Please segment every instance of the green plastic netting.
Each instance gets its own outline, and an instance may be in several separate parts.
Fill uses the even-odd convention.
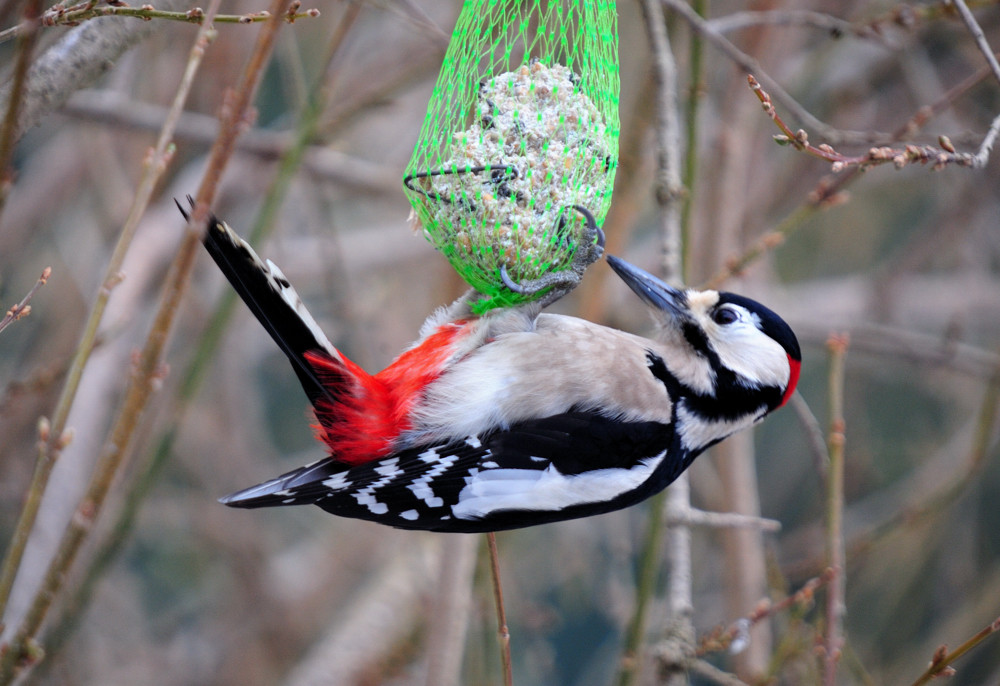
[[[530,282],[548,273],[569,269],[585,225],[585,216],[574,207],[586,208],[601,225],[609,207],[617,161],[619,129],[619,79],[617,18],[614,0],[466,0],[455,27],[404,182],[408,197],[428,238],[468,283],[485,296],[473,306],[476,311],[523,303],[541,294],[523,295],[503,286],[501,266],[515,283]]]

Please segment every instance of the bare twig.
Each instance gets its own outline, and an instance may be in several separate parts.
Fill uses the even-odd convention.
[[[836,575],[832,569],[827,569],[822,575],[810,579],[796,592],[776,602],[763,598],[750,614],[734,621],[724,628],[720,626],[707,633],[700,639],[697,650],[697,655],[702,656],[712,652],[727,650],[731,652],[737,652],[742,649],[751,627],[794,606],[811,606],[814,601],[815,592],[833,581]]]
[[[830,168],[835,173],[850,167],[866,168],[891,163],[895,168],[900,169],[913,163],[931,164],[933,170],[939,170],[950,164],[973,168],[982,168],[986,163],[1000,129],[1000,116],[995,118],[976,153],[958,153],[946,135],[939,138],[940,147],[925,145],[908,144],[902,148],[887,146],[872,147],[863,155],[846,155],[837,151],[830,145],[825,143],[815,146],[809,143],[808,133],[803,128],[793,132],[777,113],[769,95],[752,75],[748,75],[748,83],[759,99],[765,112],[783,133],[773,138],[777,143],[791,146],[800,151],[832,163]]]
[[[694,508],[689,508],[686,512],[682,513],[680,517],[675,519],[667,518],[665,522],[669,526],[677,526],[682,525],[715,528],[747,528],[770,532],[777,532],[781,530],[781,523],[776,520],[734,512],[714,512],[701,510]]]
[[[949,653],[945,645],[940,646],[934,655],[929,666],[921,676],[913,682],[912,686],[923,686],[938,677],[954,675],[955,671],[951,664],[963,656],[993,634],[1000,631],[1000,616],[992,622],[967,640],[955,650]]]
[[[888,45],[888,40],[883,33],[875,30],[870,25],[859,25],[826,13],[808,10],[783,9],[778,10],[744,11],[732,12],[723,16],[706,21],[706,27],[721,34],[764,25],[779,26],[805,27],[827,32],[835,38],[845,35],[851,35],[876,41]]]
[[[12,682],[18,668],[37,659],[30,647],[56,596],[63,587],[66,575],[103,505],[114,478],[128,453],[142,415],[162,373],[162,355],[193,268],[194,259],[207,218],[209,204],[214,197],[219,179],[232,154],[236,139],[248,120],[250,105],[273,45],[288,0],[273,0],[271,12],[272,18],[264,24],[236,89],[229,93],[223,108],[223,126],[211,153],[187,231],[166,278],[164,290],[145,344],[137,357],[120,412],[114,421],[87,489],[42,580],[41,586],[0,662],[0,684]]]
[[[845,559],[843,529],[844,494],[843,490],[845,425],[843,412],[844,396],[844,363],[849,341],[845,335],[831,335],[828,342],[830,357],[829,385],[830,425],[828,442],[829,456],[829,468],[827,472],[826,515],[828,568],[833,571],[834,577],[827,590],[826,617],[826,634],[824,644],[824,685],[835,686],[837,665],[843,648],[843,629],[845,578]]]
[[[29,0],[25,6],[23,19],[20,26],[22,30],[16,48],[16,60],[11,81],[10,93],[0,130],[0,217],[2,215],[9,189],[13,182],[13,172],[7,171],[13,154],[18,119],[22,104],[27,81],[28,69],[37,39],[42,4],[41,0]]]
[[[0,581],[0,616],[2,616],[8,595],[41,503],[41,498],[65,442],[66,424],[86,366],[95,345],[99,328],[113,288],[121,279],[121,268],[137,228],[159,179],[165,171],[173,152],[172,135],[212,33],[210,23],[198,31],[185,71],[155,147],[149,151],[144,162],[144,170],[131,207],[102,280],[53,414],[49,434],[39,445],[39,453],[27,500],[19,518],[12,543],[5,556]],[[217,0],[209,8],[210,15],[219,4]]]
[[[87,20],[108,16],[129,17],[149,21],[156,19],[177,21],[201,25],[205,22],[206,12],[197,7],[184,11],[157,10],[151,3],[136,7],[120,4],[97,4],[88,0],[69,7],[58,4],[45,11],[40,18],[42,26],[75,26]],[[215,15],[212,23],[248,24],[262,22],[270,17],[270,13],[266,11],[237,15]],[[290,24],[298,19],[319,17],[319,11],[315,9],[297,11],[301,3],[296,3],[295,11],[286,12],[283,19]],[[0,32],[0,44],[24,33],[23,28],[15,26]]]
[[[236,309],[237,298],[234,291],[226,289],[199,343],[188,367],[180,377],[177,408],[156,448],[139,470],[140,476],[129,484],[124,504],[113,527],[101,543],[86,576],[75,591],[74,596],[53,635],[56,641],[62,640],[73,628],[86,607],[95,584],[109,564],[116,558],[134,524],[140,506],[170,455],[181,424],[189,406],[206,377],[205,369],[214,357],[222,340],[221,336]],[[337,29],[331,37],[325,60],[325,68],[317,83],[309,90],[310,97],[303,111],[293,140],[286,150],[273,184],[265,195],[260,212],[248,235],[250,244],[261,243],[276,225],[276,215],[287,193],[288,186],[306,151],[308,141],[312,140],[325,103],[331,94],[337,72],[334,68],[335,59],[363,5],[359,3],[351,3],[347,7]],[[50,646],[51,640],[47,635],[45,645]]]
[[[15,129],[15,140],[37,123],[44,115],[61,106],[72,92],[91,86],[126,51],[152,33],[154,28],[152,22],[124,22],[112,16],[87,22],[71,30],[36,59],[29,69]],[[0,109],[5,110],[9,105],[12,94],[11,87],[0,88]],[[161,0],[161,9],[179,9],[183,0]]]
[[[984,56],[995,78],[1000,84],[1000,64],[988,42],[982,29],[964,0],[946,0],[945,4],[954,6],[958,11],[959,15],[973,37],[977,45]]]
[[[510,635],[505,612],[500,572],[498,552],[495,533],[489,531],[486,535],[490,564],[490,568],[497,614],[498,639],[501,655],[503,682],[505,686],[512,686],[512,666],[510,648]]]
[[[45,267],[37,281],[20,302],[8,309],[5,315],[0,321],[0,332],[6,328],[13,322],[29,314],[31,310],[29,303],[32,298],[41,286],[45,285],[51,274],[51,267]],[[3,601],[2,602],[3,594],[0,592],[0,615],[2,615]]]
[[[836,129],[815,117],[799,103],[772,78],[766,72],[757,60],[740,50],[711,26],[682,0],[659,0],[667,7],[680,16],[695,30],[702,34],[705,38],[746,72],[758,74],[778,101],[801,121],[828,140],[841,143],[857,143],[870,144],[874,141],[884,141],[890,138],[889,134],[874,132],[848,131]]]
[[[681,225],[680,126],[678,117],[676,68],[659,0],[641,0],[641,6],[653,56],[653,80],[658,91],[654,118],[657,144],[657,179],[655,187],[660,214],[660,232],[663,250],[662,272],[666,280],[681,283],[684,278],[683,250]],[[649,500],[649,521],[642,549],[634,612],[627,631],[616,683],[625,686],[637,683],[642,665],[641,650],[645,635],[647,611],[655,593],[655,581],[660,563],[665,503],[674,502],[672,509],[666,505],[669,516],[681,518],[690,508],[687,477],[684,472],[668,489],[666,494],[658,494]],[[664,669],[682,678],[687,667],[683,660],[672,660],[671,655],[693,653],[694,630],[691,624],[690,549],[690,529],[683,523],[669,530],[671,621],[676,625],[667,635],[677,638],[677,650],[667,649]]]

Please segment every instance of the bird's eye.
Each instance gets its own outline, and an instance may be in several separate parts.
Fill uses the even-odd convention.
[[[717,309],[713,314],[712,318],[714,322],[720,325],[726,325],[731,324],[739,319],[739,314],[731,308],[725,307]]]

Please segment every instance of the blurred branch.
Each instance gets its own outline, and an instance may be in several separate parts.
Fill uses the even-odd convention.
[[[292,673],[282,682],[287,686],[314,686],[318,684],[348,684],[363,683],[362,677],[371,666],[383,660],[387,649],[409,632],[423,610],[421,599],[422,590],[432,583],[437,570],[433,562],[440,554],[441,539],[436,537],[420,537],[407,532],[395,547],[397,552],[388,563],[379,565],[363,588],[352,593],[350,605],[340,612],[335,626],[324,636],[319,638]]]
[[[65,444],[66,424],[85,369],[95,345],[99,328],[113,288],[121,281],[121,268],[139,224],[158,181],[165,171],[173,152],[171,140],[173,131],[200,64],[212,32],[211,26],[204,26],[197,34],[184,72],[170,110],[166,115],[155,147],[149,151],[143,164],[144,169],[129,212],[102,280],[53,414],[49,436],[40,442],[36,466],[29,489],[29,495],[16,526],[13,541],[5,556],[0,581],[0,613],[1,617],[30,533],[34,525],[49,478]],[[210,4],[210,15],[218,5],[217,1]]]
[[[301,166],[317,177],[369,192],[383,193],[390,189],[396,191],[399,184],[399,173],[385,166],[345,154],[326,145],[311,145],[317,131],[313,128],[301,157]],[[74,94],[63,109],[66,113],[116,129],[159,130],[167,113],[165,108],[131,99],[118,93],[105,90],[88,90]],[[256,128],[248,131],[238,141],[237,150],[268,158],[280,157],[288,154],[297,143],[298,131],[273,131]],[[219,122],[216,117],[189,111],[181,113],[174,136],[177,140],[209,144],[218,136]]]
[[[141,505],[164,465],[172,453],[175,440],[192,401],[206,378],[207,367],[215,357],[238,300],[233,289],[226,289],[197,345],[188,367],[180,377],[176,408],[156,447],[139,470],[140,476],[129,485],[124,503],[110,532],[101,543],[86,576],[77,589],[54,634],[60,642],[70,633],[86,608],[94,586],[109,564],[116,559],[133,526]],[[335,59],[362,7],[362,3],[350,3],[330,42],[325,59],[325,68],[318,81],[309,91],[310,97],[300,117],[293,141],[286,151],[272,185],[265,195],[261,209],[248,235],[250,245],[259,244],[271,233],[276,224],[276,216],[286,196],[291,179],[298,168],[309,142],[314,136],[322,111],[332,92],[337,73],[333,68]]]
[[[826,13],[808,10],[785,9],[781,10],[739,11],[706,21],[706,27],[720,34],[766,25],[776,26],[806,27],[829,32],[834,39],[845,35],[853,35],[860,38],[871,39],[890,47],[891,44],[883,34],[866,24],[856,24]]]
[[[10,92],[0,130],[0,217],[2,215],[9,189],[13,182],[13,171],[8,170],[13,156],[16,127],[26,85],[28,69],[37,39],[42,2],[38,0],[28,0],[25,5],[22,22],[19,26],[22,30],[15,49],[16,59],[11,81]]]
[[[917,680],[913,682],[912,686],[922,686],[939,677],[953,675],[955,671],[951,664],[963,656],[993,634],[1000,631],[1000,616],[991,623],[977,633],[952,652],[947,652],[947,646],[943,645],[936,651],[928,668]]]
[[[978,169],[985,166],[1000,129],[1000,114],[995,118],[976,153],[958,153],[947,136],[939,136],[940,147],[910,144],[902,148],[883,146],[870,148],[865,154],[852,156],[839,153],[831,145],[824,143],[814,147],[809,142],[808,133],[802,129],[793,132],[777,113],[769,95],[752,75],[748,75],[748,83],[755,94],[760,100],[764,111],[783,133],[773,138],[779,145],[790,145],[797,150],[832,163],[830,170],[836,173],[851,167],[867,168],[892,163],[897,170],[916,162],[923,164],[932,163],[932,169],[939,170],[950,164]]]
[[[739,652],[746,647],[750,628],[762,621],[785,611],[794,606],[811,606],[814,602],[815,592],[833,581],[836,575],[832,569],[827,569],[822,575],[810,579],[796,592],[775,603],[766,598],[762,599],[751,613],[730,623],[728,627],[717,627],[705,634],[698,643],[697,654],[700,657],[712,652],[724,651]]]
[[[201,8],[196,7],[187,11],[156,10],[151,4],[135,7],[117,3],[99,4],[94,0],[88,0],[68,7],[61,4],[55,5],[41,14],[40,20],[41,26],[47,27],[60,26],[75,26],[87,20],[111,16],[130,17],[148,21],[158,19],[178,21],[200,25],[205,22],[206,14]],[[232,23],[247,24],[265,21],[271,16],[267,10],[240,15],[215,15],[210,23]],[[286,22],[291,23],[298,19],[319,17],[319,11],[313,8],[299,13],[300,2],[296,2],[283,17]],[[25,33],[21,27],[15,26],[0,32],[0,44]]]
[[[843,619],[846,610],[845,601],[846,571],[843,526],[844,492],[844,448],[845,436],[844,403],[844,384],[845,358],[849,341],[847,335],[831,335],[827,344],[830,355],[829,388],[830,427],[828,440],[829,460],[826,482],[826,530],[827,565],[834,575],[827,589],[826,618],[826,633],[824,643],[824,686],[835,686],[837,665],[844,646]]]
[[[665,525],[670,526],[697,526],[713,528],[746,528],[769,532],[777,532],[781,530],[781,523],[776,520],[734,512],[714,512],[701,510],[694,508],[690,508],[675,518],[665,517]]]
[[[679,283],[684,281],[683,249],[681,224],[680,127],[678,116],[676,67],[672,53],[660,0],[639,0],[653,58],[653,79],[657,94],[654,120],[657,150],[657,166],[655,192],[660,214],[660,234],[663,251],[662,271],[665,281]],[[648,609],[655,594],[655,581],[659,572],[665,508],[669,518],[682,518],[690,508],[688,477],[684,472],[665,491],[650,498],[648,523],[640,558],[634,611],[627,630],[616,682],[620,686],[630,686],[637,683],[640,675]],[[661,664],[669,683],[686,681],[687,664],[693,651],[694,631],[691,621],[692,609],[690,530],[684,523],[668,529],[668,555],[670,562],[669,598],[670,624],[666,634],[675,642],[662,653]]]
[[[93,20],[73,29],[36,59],[29,70],[14,134],[15,140],[47,114],[60,107],[73,92],[90,86],[113,65],[124,52],[151,34],[155,28],[151,22],[123,22],[113,16]],[[5,110],[9,107],[13,92],[12,85],[5,85],[0,91],[0,109]],[[183,0],[161,0],[162,9],[177,9],[183,5]]]
[[[829,461],[829,453],[822,427],[814,414],[799,391],[795,391],[791,399],[791,406],[805,430],[817,473],[825,479],[827,473]]]
[[[249,118],[250,105],[270,54],[287,0],[273,0],[271,19],[264,23],[237,87],[226,94],[222,112],[223,125],[211,153],[187,230],[165,280],[163,294],[156,310],[148,337],[135,362],[120,411],[113,423],[85,493],[64,534],[25,617],[0,660],[0,683],[7,684],[14,680],[18,668],[38,658],[30,649],[52,603],[64,586],[66,576],[104,503],[113,481],[123,462],[150,397],[162,378],[162,355],[192,271],[195,256],[207,218],[209,205],[214,197],[219,179],[234,150],[235,140]]]
[[[0,333],[13,322],[31,313],[30,301],[41,286],[45,285],[51,274],[51,267],[45,267],[40,276],[36,282],[20,302],[8,309],[5,315],[0,321]],[[0,617],[3,613],[4,601],[4,593],[0,589]]]
[[[995,78],[1000,84],[1000,65],[981,28],[964,0],[946,0],[944,4],[954,6],[958,11],[959,15],[973,37],[976,43],[986,60]]]
[[[800,120],[829,140],[842,143],[871,143],[875,141],[883,141],[889,138],[889,134],[874,132],[848,131],[837,129],[819,120],[800,104],[772,78],[767,73],[756,59],[740,50],[711,26],[682,0],[659,0],[662,4],[683,18],[696,31],[702,35],[719,50],[746,72],[759,74],[761,79],[774,94],[775,99],[796,116]]]
[[[437,588],[433,604],[434,612],[428,620],[426,686],[457,686],[462,683],[461,674],[462,660],[468,633],[469,617],[472,604],[472,586],[478,542],[480,538],[476,536],[446,536],[441,544],[440,567],[437,577]]]

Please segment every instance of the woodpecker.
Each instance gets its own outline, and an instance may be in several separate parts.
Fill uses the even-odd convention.
[[[430,316],[416,341],[380,373],[370,375],[333,347],[277,265],[263,260],[229,226],[212,216],[203,243],[225,276],[290,360],[314,409],[316,435],[327,447],[330,456],[219,500],[229,506],[243,508],[314,504],[331,513],[402,528],[465,533],[504,530],[604,513],[632,505],[666,488],[703,450],[784,405],[796,387],[801,357],[795,334],[777,314],[751,299],[726,292],[678,290],[623,260],[607,255],[610,266],[651,308],[659,330],[656,341],[572,317],[540,312],[537,303],[471,315],[466,297]]]

